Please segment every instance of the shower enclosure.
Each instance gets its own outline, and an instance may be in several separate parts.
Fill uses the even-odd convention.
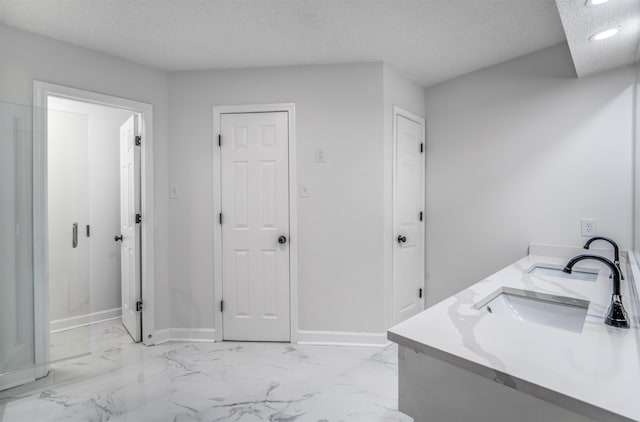
[[[48,230],[47,203],[34,203],[34,186],[47,192],[47,168],[33,168],[34,156],[46,157],[47,110],[38,110],[28,106],[0,102],[0,293],[0,391],[43,377],[56,368],[53,362],[89,353],[91,341],[90,332],[80,330],[71,337],[67,332],[63,338],[59,332],[49,332],[49,305],[48,294],[50,270],[49,265],[44,265],[50,252],[43,238],[34,237],[34,233],[43,233],[33,227]],[[60,220],[69,220],[70,224],[59,229],[61,236],[68,236],[68,244],[53,254],[69,256],[71,265],[82,265],[79,259],[85,251],[73,245],[73,215],[65,215]],[[63,280],[73,268],[68,267],[61,271],[57,268],[55,276]],[[83,281],[82,291],[89,291],[89,278]],[[73,198],[74,184],[69,184],[69,198]],[[51,345],[59,348],[54,354],[50,349]],[[62,344],[62,337],[67,344]]]

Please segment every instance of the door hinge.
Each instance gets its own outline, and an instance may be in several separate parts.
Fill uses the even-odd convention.
[[[423,297],[423,290],[424,289],[420,288],[418,290],[418,297],[421,298]]]
[[[219,213],[219,224],[222,224],[223,222],[223,214],[221,213]]]
[[[221,133],[220,135],[219,133],[218,139],[218,143],[219,147],[221,147],[222,139]]]
[[[136,311],[140,312],[140,310],[141,312],[143,308],[143,304],[142,301],[137,301],[136,304]]]
[[[423,211],[420,211],[419,214],[419,221],[423,221]]]
[[[135,145],[137,146],[141,146],[141,140],[142,140],[141,136],[135,136]]]
[[[222,299],[220,302],[220,311],[223,312],[224,312],[224,302]]]
[[[142,218],[141,214],[136,214],[135,217],[135,222],[136,224],[140,224],[142,222]]]
[[[424,143],[421,143],[420,146],[420,153],[424,153]]]

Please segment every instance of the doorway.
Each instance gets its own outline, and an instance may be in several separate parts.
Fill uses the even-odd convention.
[[[55,339],[49,331],[63,332],[78,325],[85,326],[97,321],[121,317],[133,341],[142,341],[147,345],[154,344],[153,301],[153,225],[152,108],[148,104],[38,81],[34,81],[34,135],[34,268],[35,338],[36,367],[40,368],[38,377],[46,375],[49,363],[57,356],[49,349]],[[83,147],[79,134],[89,132],[92,125],[100,126],[96,110],[108,110],[112,118],[108,136],[111,142],[103,142],[100,146],[111,151],[97,149],[98,160],[92,162],[78,158],[90,156],[90,148],[98,148],[91,136]],[[54,298],[51,290],[60,288],[55,278],[59,255],[66,259],[67,269],[63,284],[66,295],[62,300]],[[48,168],[50,153],[62,155],[64,166],[61,187],[56,188],[56,176],[51,180],[54,169]],[[72,142],[73,134],[62,132],[67,148],[56,152],[56,139],[48,137],[49,122],[55,131],[76,128],[76,143]],[[60,301],[75,314],[68,318],[59,318]],[[79,192],[88,192],[88,197],[98,199],[97,204],[83,205]],[[73,110],[54,110],[53,105],[64,103],[86,108]],[[109,288],[107,283],[99,283],[98,278],[119,282],[120,289]],[[77,212],[71,221],[57,221],[70,210]],[[55,129],[60,112],[67,121]],[[110,187],[100,188],[95,179],[100,179]],[[134,315],[133,323],[127,323],[127,313]],[[52,201],[64,202],[62,208],[55,206]],[[55,230],[61,231],[60,239],[54,238]],[[104,265],[92,268],[92,260]],[[109,305],[98,305],[108,300]],[[59,243],[66,249],[56,248]],[[86,343],[77,350],[90,345]],[[71,198],[66,202],[65,195]]]
[[[215,208],[219,210],[214,226],[216,282],[216,301],[218,305],[216,332],[217,340],[255,341],[295,341],[297,326],[297,308],[296,285],[297,261],[294,175],[295,139],[293,129],[293,105],[275,105],[219,107],[214,109],[216,141],[214,159],[216,179],[214,185]]]
[[[424,307],[424,279],[425,269],[424,265],[425,223],[425,144],[424,140],[425,128],[425,119],[394,105],[393,112],[393,239],[394,243],[393,254],[393,315],[394,323],[398,323],[420,312]]]
[[[92,325],[124,317],[121,285],[127,285],[123,278],[121,245],[113,238],[121,233],[121,205],[128,196],[121,193],[121,150],[127,146],[120,140],[122,129],[132,125],[135,117],[133,112],[49,95],[47,115],[47,175],[48,187],[47,192],[49,260],[49,313],[51,334],[50,353],[52,362],[90,352],[90,336]],[[138,330],[132,334],[134,341],[140,341]]]

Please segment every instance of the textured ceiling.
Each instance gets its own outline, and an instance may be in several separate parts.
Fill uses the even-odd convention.
[[[558,9],[578,76],[583,76],[636,62],[636,56],[640,38],[640,0],[611,0],[603,5],[587,7],[584,0],[556,0]],[[605,40],[595,42],[589,40],[590,36],[603,29],[619,26],[621,31],[615,36]]]
[[[352,62],[384,61],[425,86],[504,61],[563,41],[565,37],[554,0],[136,0],[0,0],[0,22],[17,28],[169,71]]]

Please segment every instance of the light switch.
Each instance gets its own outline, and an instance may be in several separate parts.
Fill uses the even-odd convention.
[[[326,152],[324,148],[319,147],[315,149],[314,154],[315,158],[315,162],[322,163],[326,162]]]
[[[180,198],[180,194],[179,185],[177,184],[170,184],[170,197],[171,199],[175,199]]]
[[[299,196],[302,198],[306,198],[310,197],[310,194],[308,185],[304,184],[300,184],[299,187]]]

